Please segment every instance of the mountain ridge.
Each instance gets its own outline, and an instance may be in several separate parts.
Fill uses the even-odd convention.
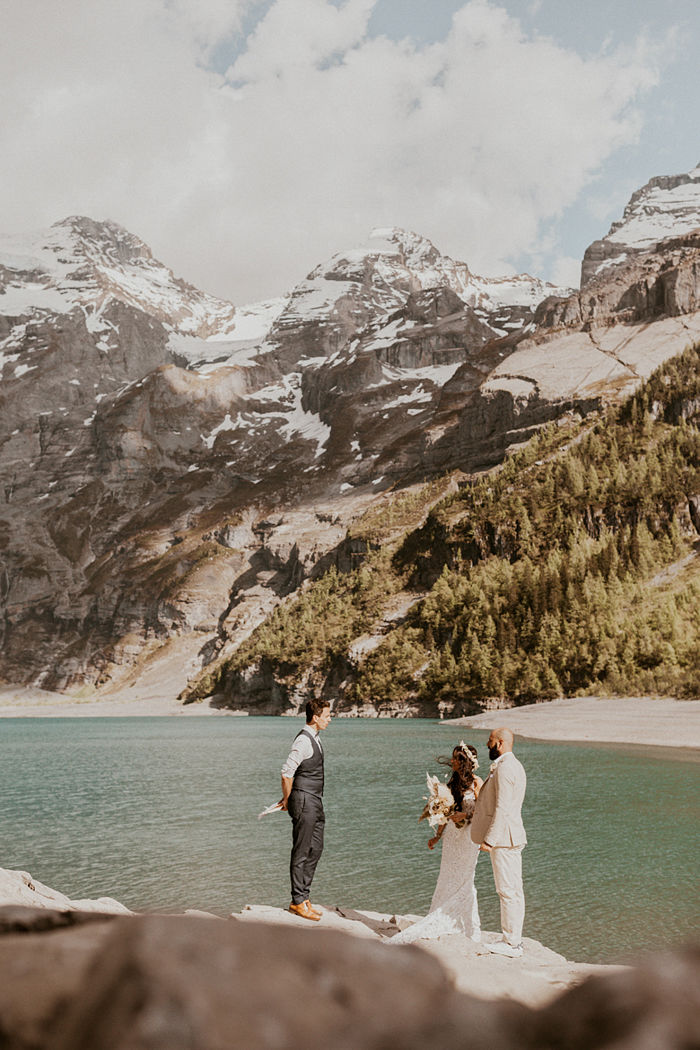
[[[37,251],[0,257],[0,494],[0,620],[3,642],[0,676],[62,689],[123,687],[148,661],[172,659],[180,666],[180,689],[218,655],[238,645],[285,596],[334,565],[342,572],[362,555],[348,531],[356,517],[385,500],[381,493],[444,473],[484,471],[551,420],[585,414],[629,393],[664,360],[700,336],[697,296],[699,247],[690,234],[672,238],[598,275],[588,293],[548,296],[548,286],[531,278],[484,279],[440,253],[426,238],[393,228],[381,228],[366,248],[338,253],[278,300],[238,308],[192,289],[154,259],[145,244],[117,226],[74,217],[54,229],[52,246],[40,241]],[[88,235],[98,239],[85,258],[77,254]]]

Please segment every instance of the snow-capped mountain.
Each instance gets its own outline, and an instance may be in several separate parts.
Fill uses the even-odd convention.
[[[459,309],[467,307],[484,326],[489,338],[509,334],[531,324],[537,304],[548,296],[567,296],[572,289],[558,287],[525,274],[497,278],[481,277],[472,274],[467,264],[442,255],[428,239],[400,228],[375,228],[364,245],[338,253],[316,268],[284,297],[237,307],[234,323],[229,331],[199,340],[180,332],[171,335],[170,346],[191,367],[201,369],[225,363],[241,365],[270,350],[283,357],[286,369],[300,362],[330,357],[343,349],[367,327],[377,331],[397,311],[403,309],[409,296],[425,290],[449,289],[460,301]]]
[[[61,688],[87,681],[99,684],[176,662],[180,687],[221,648],[235,646],[284,595],[331,564],[347,568],[360,553],[345,535],[353,516],[380,499],[383,490],[456,469],[469,472],[490,467],[539,426],[569,410],[586,413],[607,397],[619,397],[700,331],[697,278],[700,243],[687,233],[690,211],[674,226],[671,209],[662,210],[675,238],[651,253],[638,244],[629,259],[602,270],[580,294],[524,276],[482,278],[417,234],[394,228],[375,229],[366,244],[334,255],[278,300],[234,307],[177,279],[139,239],[113,223],[72,217],[42,235],[0,244],[0,517],[0,677]],[[695,193],[693,173],[658,185],[659,193]]]
[[[623,263],[631,256],[651,249],[659,242],[670,237],[678,237],[700,228],[700,165],[681,175],[655,177],[632,195],[625,209],[621,220],[613,223],[607,235],[589,246],[583,258],[581,287],[604,269]]]
[[[287,309],[278,322],[280,327],[295,324],[299,318],[327,318],[329,312],[341,313],[344,305],[349,304],[354,318],[361,318],[364,311],[373,320],[404,305],[407,295],[429,289],[449,289],[484,322],[501,336],[531,320],[538,303],[548,295],[568,295],[572,289],[556,287],[524,274],[500,278],[480,277],[472,274],[467,264],[442,255],[429,240],[415,233],[394,227],[373,229],[366,245],[335,255],[325,264],[318,267],[293,291]]]
[[[118,302],[140,310],[182,333],[201,336],[223,335],[234,328],[234,309],[231,304],[203,293],[174,276],[172,272],[154,258],[145,243],[112,221],[98,222],[85,217],[72,217],[54,225],[45,233],[26,238],[0,240],[0,312],[6,316],[25,316],[29,313],[68,313],[77,306],[83,311],[89,331],[103,331],[108,344],[111,328],[104,315],[112,302]]]

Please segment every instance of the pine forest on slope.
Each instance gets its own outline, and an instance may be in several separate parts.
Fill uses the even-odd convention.
[[[492,701],[521,703],[575,693],[655,693],[697,697],[700,685],[700,562],[697,537],[700,521],[700,351],[696,346],[665,364],[622,406],[565,426],[551,424],[502,465],[434,503],[423,524],[384,544],[376,540],[408,515],[421,516],[436,496],[436,483],[419,494],[399,496],[378,520],[376,512],[355,528],[365,541],[367,556],[362,566],[347,574],[327,573],[300,597],[282,604],[233,656],[207,672],[185,694],[190,701],[217,691],[228,706],[254,705],[256,677],[276,685],[279,710],[301,689],[319,689],[338,696],[339,711],[434,715],[472,711]],[[362,657],[351,659],[352,642],[377,627],[396,594],[408,592],[425,596]]]

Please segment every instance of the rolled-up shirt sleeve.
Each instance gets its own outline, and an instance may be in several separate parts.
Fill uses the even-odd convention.
[[[282,768],[281,773],[283,777],[292,778],[301,762],[313,756],[313,746],[307,734],[301,733],[295,740],[289,755]]]

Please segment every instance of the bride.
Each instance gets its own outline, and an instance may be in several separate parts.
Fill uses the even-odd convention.
[[[432,850],[442,837],[443,842],[440,870],[429,913],[423,918],[392,938],[391,943],[407,944],[422,939],[434,939],[447,934],[461,934],[480,942],[481,933],[474,877],[480,847],[472,841],[469,827],[482,781],[474,775],[478,765],[476,747],[461,743],[454,748],[451,759],[438,760],[451,766],[452,773],[447,784],[454,798],[455,810],[428,843],[428,848]]]

